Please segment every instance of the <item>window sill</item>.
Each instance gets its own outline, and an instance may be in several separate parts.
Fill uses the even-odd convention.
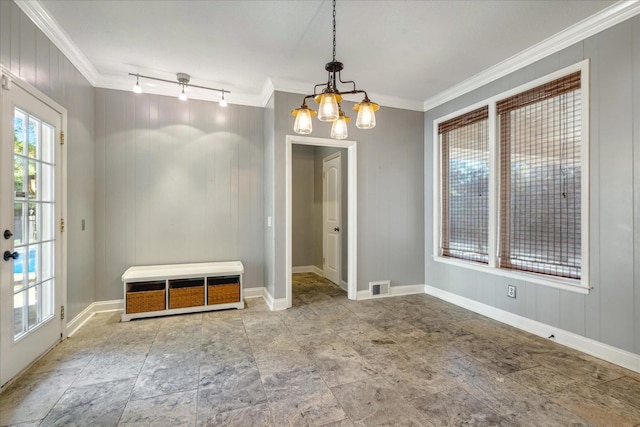
[[[587,295],[589,294],[591,287],[578,280],[558,278],[553,278],[538,274],[505,270],[467,261],[444,257],[434,256],[434,261],[483,272],[490,274],[538,284],[545,286],[577,293]]]

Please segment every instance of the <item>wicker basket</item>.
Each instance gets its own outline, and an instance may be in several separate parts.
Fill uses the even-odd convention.
[[[158,311],[165,310],[165,282],[146,282],[140,283],[132,284],[126,294],[126,314]]]
[[[235,283],[221,284],[208,284],[208,305],[220,304],[229,303],[240,302],[240,282]]]
[[[169,287],[169,307],[170,309],[200,306],[204,305],[204,283],[203,279],[187,279],[183,280],[179,280],[171,281]]]

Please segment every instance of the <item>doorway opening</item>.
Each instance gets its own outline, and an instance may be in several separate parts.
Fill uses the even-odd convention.
[[[292,280],[293,266],[292,262],[293,242],[293,211],[292,207],[293,195],[292,187],[293,145],[297,144],[311,146],[341,148],[346,149],[347,157],[346,173],[342,171],[342,179],[347,181],[347,196],[348,227],[347,232],[342,234],[342,239],[347,239],[346,261],[347,275],[346,286],[348,299],[356,299],[357,291],[357,208],[356,204],[357,198],[357,146],[356,141],[338,140],[290,135],[286,139],[285,155],[286,169],[286,210],[285,214],[286,230],[285,246],[286,258],[286,299],[288,308],[292,306]],[[337,285],[342,285],[341,279]]]

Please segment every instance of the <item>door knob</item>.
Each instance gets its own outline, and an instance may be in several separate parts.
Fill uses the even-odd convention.
[[[9,240],[13,235],[13,234],[10,230],[6,229],[4,232],[3,237],[4,235],[4,239]]]
[[[340,228],[339,227],[335,227],[334,230],[334,231],[339,232],[340,230]]]
[[[14,259],[14,260],[18,259],[19,255],[19,253],[17,252],[13,252],[13,253],[9,251],[5,251],[3,257],[5,261],[8,261],[10,259]]]

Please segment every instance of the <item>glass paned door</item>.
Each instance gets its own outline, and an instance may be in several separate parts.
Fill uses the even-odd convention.
[[[10,88],[0,90],[1,103],[0,184],[0,250],[4,256],[0,263],[0,378],[0,385],[5,384],[62,338],[63,322],[58,314],[61,307],[61,290],[64,285],[62,263],[62,236],[60,228],[63,189],[62,170],[64,159],[59,137],[62,127],[63,109],[41,95],[35,96],[36,91],[15,79]]]
[[[54,312],[53,289],[55,285],[54,269],[55,259],[55,236],[53,229],[55,208],[53,171],[55,167],[53,154],[55,134],[53,126],[18,108],[14,108],[14,170],[14,200],[14,249],[20,256],[14,261],[13,278],[14,341],[18,339],[52,317]]]

